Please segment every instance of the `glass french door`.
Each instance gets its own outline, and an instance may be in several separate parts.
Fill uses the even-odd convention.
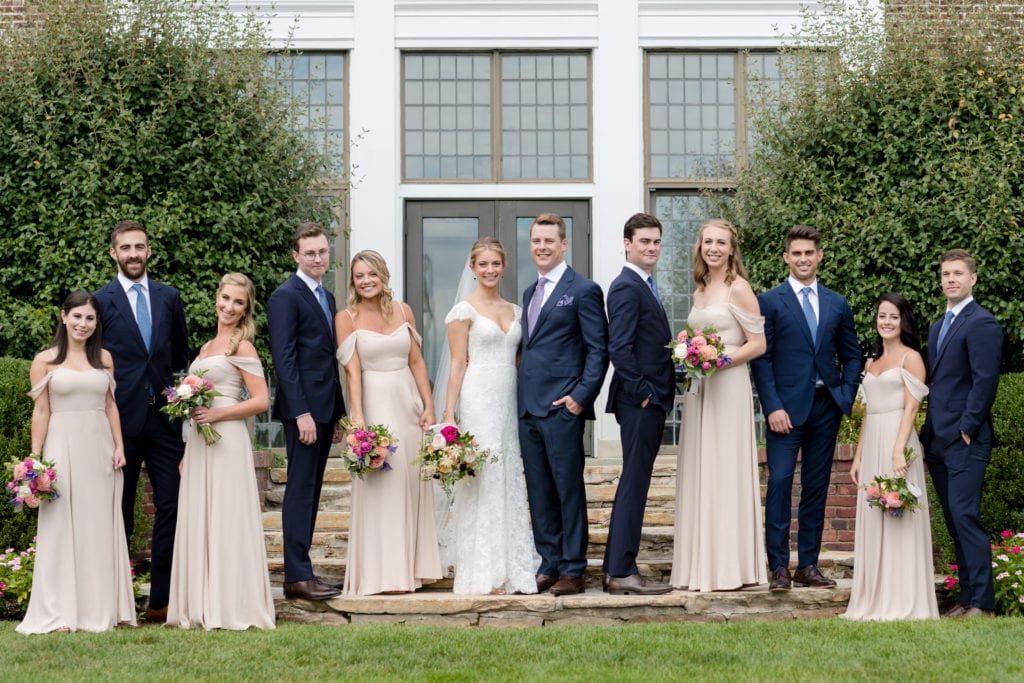
[[[590,210],[588,201],[568,200],[496,200],[428,201],[407,201],[405,208],[406,243],[406,298],[413,310],[424,340],[423,349],[430,377],[433,383],[446,331],[444,319],[452,306],[462,271],[466,264],[471,246],[479,237],[492,236],[500,240],[505,248],[508,262],[500,290],[503,297],[518,304],[522,304],[522,291],[538,277],[529,252],[529,228],[539,213],[557,213],[565,219],[569,246],[565,259],[574,269],[586,276],[590,275]]]

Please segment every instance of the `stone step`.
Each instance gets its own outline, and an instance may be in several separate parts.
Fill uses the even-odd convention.
[[[447,592],[422,590],[412,594],[344,597],[321,601],[275,599],[278,620],[325,624],[409,624],[496,627],[529,627],[578,624],[609,625],[663,621],[717,623],[748,620],[783,620],[833,617],[845,611],[852,582],[843,578],[835,589],[798,589],[773,594],[764,586],[738,591],[707,593],[675,591],[659,596],[613,596],[588,587],[585,593],[571,596],[521,595],[457,596]]]

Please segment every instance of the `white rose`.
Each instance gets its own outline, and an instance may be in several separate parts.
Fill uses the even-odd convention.
[[[182,384],[176,389],[175,394],[176,398],[180,400],[185,400],[191,398],[193,394],[193,390],[191,386],[187,384]]]
[[[31,490],[28,484],[22,484],[17,490],[17,497],[24,499],[32,494]]]
[[[680,344],[673,349],[673,356],[678,360],[684,360],[687,354],[687,349],[686,345]]]
[[[444,447],[447,443],[447,442],[443,435],[439,433],[434,435],[431,444],[435,449],[440,449]]]

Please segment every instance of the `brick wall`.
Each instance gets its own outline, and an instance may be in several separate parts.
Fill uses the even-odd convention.
[[[24,23],[27,19],[29,12],[28,5],[25,0],[0,0],[0,31],[6,25]]]

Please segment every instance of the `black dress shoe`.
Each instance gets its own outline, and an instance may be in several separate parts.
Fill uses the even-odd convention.
[[[609,583],[612,577],[606,573],[602,575],[602,585],[603,591],[607,593],[609,590]]]
[[[285,583],[283,587],[286,599],[325,600],[340,595],[341,591],[335,588],[321,584],[315,579],[290,583]]]
[[[639,574],[635,574],[625,577],[609,577],[606,591],[613,595],[660,595],[673,591],[670,585],[644,577]]]
[[[817,566],[812,564],[800,569],[799,567],[793,577],[793,581],[799,584],[814,588],[835,588],[837,582],[822,575]]]
[[[543,593],[547,591],[558,581],[558,577],[544,574],[537,574],[536,577],[537,589],[537,593]]]
[[[961,616],[969,609],[963,605],[957,604],[942,615],[942,617],[947,618],[956,618]]]
[[[775,569],[770,583],[769,590],[773,592],[789,591],[791,588],[791,580],[788,568],[784,566],[780,566]]]
[[[583,593],[585,590],[585,583],[582,576],[578,577],[564,575],[559,577],[555,584],[550,587],[550,593],[557,596]]]

